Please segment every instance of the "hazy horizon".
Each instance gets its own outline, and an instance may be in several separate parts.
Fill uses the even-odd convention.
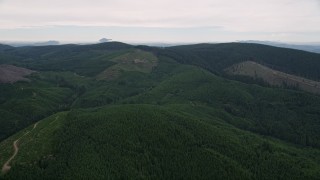
[[[295,45],[300,46],[298,45],[305,46],[320,46],[320,42],[296,42],[274,41],[252,40],[247,40],[225,41],[218,41],[214,42],[214,41],[184,42],[176,42],[154,41],[115,41],[111,40],[107,42],[120,42],[128,44],[136,45],[167,46],[181,45],[196,44],[209,43],[209,44],[230,43],[247,43],[268,44],[276,46],[277,44],[280,45]],[[47,43],[49,43],[53,41],[58,44],[50,44],[53,45],[78,44],[81,45],[97,44],[102,43],[98,40],[86,41],[57,41],[53,39],[49,40],[39,41],[1,41],[0,39],[0,44],[8,45],[13,46],[19,47],[20,46],[34,46],[34,45],[38,46],[42,46],[51,45]]]
[[[294,43],[320,43],[320,0],[306,0],[302,1],[290,0],[245,0],[241,1],[231,0],[200,0],[196,1],[168,0],[138,0],[134,1],[124,0],[112,0],[108,1],[98,0],[91,1],[81,0],[57,1],[39,0],[0,0],[0,41],[39,42],[54,40],[61,42],[94,42],[104,37],[123,42],[150,43],[187,43],[210,42],[230,42],[246,40],[272,41]]]

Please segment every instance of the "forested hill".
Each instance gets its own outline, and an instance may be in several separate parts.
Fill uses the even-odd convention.
[[[179,46],[166,48],[161,54],[172,58],[181,63],[197,65],[209,70],[220,75],[224,69],[234,64],[245,61],[254,61],[280,71],[316,80],[320,80],[320,54],[291,49],[274,47],[266,45],[245,43],[224,43],[220,44],[202,44]]]
[[[291,74],[296,75],[315,80],[320,80],[320,54],[312,53],[299,50],[275,47],[266,45],[245,43],[232,43],[210,44],[201,44],[178,46],[165,48],[161,48],[144,46],[134,46],[118,42],[105,43],[90,45],[63,45],[57,46],[23,47],[15,48],[4,45],[0,45],[0,64],[6,63],[23,66],[37,70],[68,70],[67,66],[72,66],[73,63],[81,63],[85,60],[96,59],[111,52],[126,50],[132,48],[136,48],[154,52],[160,56],[165,56],[171,58],[180,63],[187,64],[196,65],[206,69],[216,74],[222,74],[223,70],[237,63],[247,61],[254,61],[261,64],[280,71]],[[83,63],[88,65],[88,62]]]
[[[9,49],[13,49],[14,48],[8,45],[6,45],[0,44],[0,51],[9,50]]]
[[[70,45],[14,48],[9,46],[0,46],[0,63],[5,74],[9,67],[15,72],[20,69],[31,72],[22,76],[28,81],[5,81],[0,84],[0,179],[142,179],[320,179],[320,96],[291,88],[252,84],[232,80],[224,74],[224,69],[242,61],[267,66],[318,80],[320,55],[300,51],[253,44],[230,43],[222,44],[203,44],[163,48],[143,46],[134,46],[118,42],[90,45]],[[261,67],[269,73],[274,71]],[[11,73],[16,79],[17,73]]]
[[[39,71],[72,71],[82,75],[88,75],[90,76],[95,75],[103,70],[112,64],[112,62],[104,61],[110,59],[109,54],[111,56],[115,56],[115,52],[121,53],[127,51],[134,46],[118,42],[113,42],[111,43],[105,43],[90,45],[75,45],[71,44],[67,45],[51,46],[41,46],[33,47],[35,46],[23,47],[11,48],[7,50],[0,53],[0,64],[11,64],[28,68]]]

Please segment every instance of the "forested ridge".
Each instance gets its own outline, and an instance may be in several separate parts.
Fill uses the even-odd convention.
[[[250,60],[250,61],[254,61],[280,71],[313,79],[318,80],[320,79],[320,74],[319,70],[320,64],[319,59],[320,55],[316,53],[312,53],[299,50],[295,50],[286,48],[281,48],[258,44],[242,43],[224,43],[220,44],[203,44],[179,46],[168,48],[160,53],[170,57],[171,57],[178,61],[178,62],[200,66],[213,72],[218,74],[222,74],[223,69],[237,63]]]
[[[112,42],[93,45],[71,45],[15,48],[8,46],[0,46],[0,63],[14,65],[38,71],[27,77],[32,81],[9,84],[0,84],[0,164],[9,158],[13,141],[37,121],[39,124],[37,129],[21,140],[21,149],[13,161],[11,170],[0,177],[6,179],[318,179],[320,175],[320,96],[289,87],[272,87],[257,80],[233,77],[225,75],[223,70],[233,64],[250,59],[276,69],[316,80],[319,80],[320,55],[301,51],[254,44],[228,43],[224,44],[203,44],[162,48],[142,46],[133,46],[117,42]],[[102,72],[108,72],[113,78],[100,79]],[[149,72],[151,59],[155,62]],[[130,53],[135,55],[130,59]]]

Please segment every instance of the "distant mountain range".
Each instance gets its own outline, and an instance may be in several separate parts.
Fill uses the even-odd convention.
[[[287,48],[293,49],[302,50],[310,52],[320,53],[320,43],[306,44],[294,44],[284,43],[268,41],[261,41],[250,40],[246,41],[239,41],[242,43],[253,43],[258,44],[271,45],[271,46]]]
[[[320,43],[316,43],[294,44],[278,42],[268,41],[247,40],[245,41],[237,41],[240,43],[250,43],[268,45],[278,47],[294,49],[317,53],[320,53]],[[9,45],[14,47],[33,46],[44,46],[55,45],[66,44],[64,43],[60,43],[59,41],[51,40],[50,41],[40,42],[0,42],[0,44],[4,44]],[[191,43],[173,43],[151,42],[149,43],[131,43],[134,45],[144,45],[156,47],[170,47],[174,46],[187,45]],[[111,40],[112,39],[108,39],[104,38],[98,41],[101,43],[105,43]],[[83,45],[88,44],[95,44],[91,42],[92,43],[86,42],[88,43],[82,42],[84,43],[71,43],[74,44],[79,44]],[[218,42],[210,42],[210,44],[218,44]]]
[[[39,42],[1,42],[1,44],[5,44],[15,47],[31,46],[41,46],[56,45],[60,45],[60,42],[59,41],[49,40],[51,41]]]

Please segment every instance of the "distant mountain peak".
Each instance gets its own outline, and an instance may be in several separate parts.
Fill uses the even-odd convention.
[[[58,41],[52,40],[48,40],[50,41],[42,42],[38,42],[34,43],[34,46],[41,46],[56,45],[60,45],[60,42]]]
[[[112,39],[103,38],[98,41],[101,43],[103,43],[110,42]]]

